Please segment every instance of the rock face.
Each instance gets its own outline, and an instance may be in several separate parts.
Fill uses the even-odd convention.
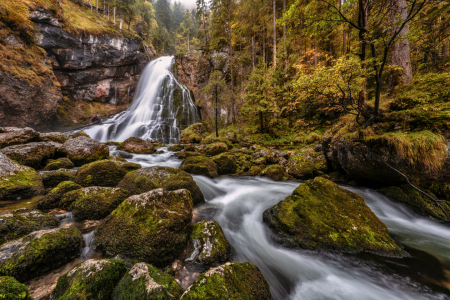
[[[275,181],[280,181],[289,179],[288,178],[286,171],[285,173],[285,168],[280,165],[274,164],[276,165],[271,165],[267,166],[264,170],[261,171],[260,175],[266,176]]]
[[[180,167],[182,170],[192,174],[198,175],[202,175],[206,176],[210,178],[214,178],[218,176],[217,167],[213,160],[209,158],[202,156],[192,156],[185,159]]]
[[[236,300],[240,299],[271,300],[271,295],[269,285],[264,277],[257,267],[248,262],[242,263],[229,262],[223,265],[211,269],[201,275],[183,294],[180,299],[182,300],[207,299],[223,300],[230,299]]]
[[[60,201],[65,194],[72,191],[83,188],[79,185],[71,181],[63,181],[56,187],[49,192],[46,196],[39,200],[37,204],[37,208],[51,209],[52,208],[61,207]]]
[[[72,139],[70,139],[63,144],[60,151],[66,154],[69,159],[73,162],[75,166],[81,166],[88,163],[99,160],[108,158],[109,154],[109,148],[105,145],[98,142],[90,138],[83,136]]]
[[[78,256],[81,252],[83,239],[81,234],[77,228],[72,226],[68,228],[58,228],[45,230],[35,231],[24,237],[4,244],[0,249],[0,275],[14,276],[18,280],[23,282],[43,274],[48,271],[59,267]]]
[[[57,300],[70,299],[110,299],[114,289],[126,271],[125,265],[122,260],[114,259],[99,259],[90,259],[75,266],[67,273],[58,279],[58,282],[56,287],[52,294],[51,299]]]
[[[386,227],[366,205],[362,197],[340,187],[336,184],[322,177],[317,177],[313,180],[310,180],[296,188],[292,195],[264,212],[263,217],[264,222],[277,234],[281,243],[289,247],[299,247],[309,249],[335,250],[345,252],[354,252],[367,251],[383,255],[401,255],[401,250],[389,235]]]
[[[163,188],[168,191],[171,191],[181,189],[189,189],[194,205],[199,204],[204,202],[204,197],[200,189],[195,182],[191,175],[181,170],[168,167],[155,166],[153,167],[144,168],[128,173],[119,184],[118,187],[125,189],[132,195],[144,193],[159,188]]]
[[[13,300],[33,300],[33,297],[30,296],[29,291],[27,286],[22,284],[18,282],[15,278],[7,276],[1,276],[0,279],[0,295],[4,298],[2,299]]]
[[[77,173],[77,169],[57,169],[59,170],[47,171],[43,171],[39,172],[39,174],[45,187],[55,187],[62,182],[67,181],[74,181]]]
[[[152,142],[143,140],[137,137],[130,137],[120,144],[117,148],[118,150],[122,150],[127,152],[139,154],[151,154],[155,152],[156,152],[156,148],[154,144]]]
[[[32,142],[25,144],[17,145],[6,147],[0,150],[7,156],[22,165],[24,165],[36,169],[40,168],[41,165],[44,160],[54,157],[61,146],[61,144],[53,142]]]
[[[237,170],[237,165],[235,157],[226,153],[222,153],[213,157],[212,158],[217,167],[217,169],[218,175],[235,174]]]
[[[30,142],[39,141],[39,134],[31,128],[27,127],[26,128],[6,127],[0,127],[0,148],[4,148],[10,146],[22,144]]]
[[[156,299],[163,300],[178,299],[183,291],[180,285],[175,281],[171,275],[162,272],[151,265],[141,262],[134,265],[125,275],[114,290],[112,297],[112,300],[121,300],[134,299],[149,300]]]
[[[133,170],[139,169],[141,166],[138,164],[128,162],[108,160],[101,160],[84,165],[78,170],[76,178],[77,183],[83,186],[116,186],[125,176],[129,172]]]
[[[298,179],[306,180],[322,175],[327,171],[327,165],[326,160],[323,154],[317,152],[310,148],[303,150],[299,153],[292,155],[289,159],[287,163],[288,174]]]
[[[119,254],[129,258],[150,263],[158,267],[163,267],[176,259],[187,242],[192,216],[192,199],[189,190],[167,191],[163,189],[158,189],[145,193],[129,197],[101,223],[95,232],[94,245],[113,255]]]

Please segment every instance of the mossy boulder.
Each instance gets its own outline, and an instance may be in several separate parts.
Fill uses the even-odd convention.
[[[164,273],[151,265],[141,262],[134,265],[125,275],[120,281],[118,285],[114,290],[112,297],[112,300],[151,300],[155,299],[162,300],[178,299],[184,291],[181,287],[174,279],[171,275]]]
[[[117,148],[117,150],[120,150],[132,153],[141,154],[151,154],[155,152],[156,152],[156,148],[154,144],[152,142],[143,140],[143,139],[136,137],[130,137],[120,144]]]
[[[44,209],[49,209],[54,208],[61,207],[61,203],[60,202],[63,196],[67,193],[81,188],[83,187],[71,181],[65,181],[63,182],[62,182],[56,187],[49,192],[46,196],[39,200],[37,204],[37,208]]]
[[[67,228],[58,228],[35,231],[22,238],[4,244],[0,249],[0,275],[13,276],[22,282],[26,281],[43,274],[50,270],[58,268],[75,258],[81,253],[83,238],[80,232],[75,226]]]
[[[30,296],[29,290],[27,286],[18,282],[15,278],[8,276],[2,276],[0,279],[0,299],[11,300],[33,300],[33,297]]]
[[[48,215],[34,209],[26,209],[22,208],[0,215],[0,245],[6,242],[17,239],[26,235],[34,231],[51,228],[59,226],[60,223],[56,217],[52,215]]]
[[[279,242],[289,247],[297,247],[309,249],[317,249],[356,253],[357,252],[366,251],[382,255],[401,255],[402,251],[389,234],[387,228],[376,216],[365,203],[363,198],[357,194],[353,193],[322,177],[316,177],[314,180],[309,180],[295,189],[292,195],[264,212],[263,217],[264,222],[275,231],[279,238]]]
[[[33,129],[28,127],[24,128],[8,127],[0,127],[0,149],[3,148],[14,145],[23,144],[31,142],[35,142],[39,141],[39,134]]]
[[[203,221],[193,224],[188,247],[188,257],[184,260],[187,262],[195,262],[207,265],[226,261],[229,259],[231,248],[223,233],[221,228],[216,221]]]
[[[9,199],[13,199],[30,197],[44,193],[44,188],[42,180],[38,173],[31,168],[25,166],[21,166],[11,160],[4,154],[0,150],[0,201]]]
[[[261,172],[262,171],[261,167],[257,166],[254,166],[250,168],[246,174],[246,175],[251,176],[258,176]]]
[[[52,293],[51,299],[56,300],[88,299],[93,300],[98,300],[111,299],[114,289],[126,272],[126,268],[123,261],[116,259],[89,259],[75,266],[67,273],[58,279],[57,285]]]
[[[61,200],[61,206],[70,208],[73,212],[74,218],[79,221],[88,219],[89,220],[99,220],[104,218],[110,214],[115,208],[127,198],[129,194],[127,191],[120,188],[106,187],[88,187],[75,190],[64,195]]]
[[[210,156],[214,156],[219,154],[224,153],[228,151],[228,147],[225,143],[221,142],[217,142],[207,145],[205,151],[204,151],[206,155]]]
[[[87,134],[82,131],[77,131],[79,132],[75,132],[63,133],[57,132],[39,133],[39,139],[42,141],[51,141],[63,144],[65,142],[70,139],[73,139],[82,136],[90,138]]]
[[[180,299],[183,300],[196,300],[200,299],[221,300],[255,299],[262,300],[268,300],[272,299],[268,283],[257,267],[247,262],[243,263],[229,262],[225,264],[211,269],[202,274],[183,294]]]
[[[74,164],[67,158],[58,158],[60,159],[52,160],[48,160],[47,163],[46,168],[45,166],[44,171],[48,171],[62,169],[70,169],[74,168]]]
[[[11,159],[22,165],[24,165],[36,169],[40,169],[42,162],[57,155],[57,151],[61,148],[61,144],[52,142],[33,142],[27,144],[10,146],[2,149],[1,151]]]
[[[83,166],[78,170],[75,182],[83,186],[116,186],[125,176],[129,172],[140,168],[142,167],[138,164],[127,162],[117,161],[106,159],[108,160],[102,160],[90,163]]]
[[[289,175],[287,174],[285,169],[283,166],[279,165],[269,165],[261,171],[260,175],[265,176],[275,181],[289,180]]]
[[[108,158],[109,154],[109,150],[108,146],[100,143],[88,137],[84,136],[81,136],[76,138],[67,140],[60,149],[74,164],[74,165],[78,167],[91,162]]]
[[[179,169],[168,167],[154,166],[152,167],[144,168],[128,173],[119,184],[118,187],[125,189],[132,195],[140,194],[159,188],[163,188],[168,191],[171,191],[181,189],[186,189],[190,191],[194,206],[195,205],[205,202],[204,197],[199,187],[193,179],[191,175]]]
[[[174,155],[180,159],[184,159],[188,157],[195,156],[202,156],[202,154],[198,152],[182,150],[178,152]]]
[[[94,245],[108,253],[114,255],[119,254],[139,261],[143,261],[162,268],[177,258],[187,242],[192,218],[192,199],[189,191],[184,189],[173,191],[167,191],[160,188],[138,195],[131,196],[120,204],[97,228],[95,232]]]
[[[296,178],[305,180],[313,178],[317,176],[323,175],[327,170],[327,165],[326,160],[323,154],[315,152],[312,148],[306,149],[289,157],[287,166],[287,170],[288,174]]]
[[[185,147],[185,146],[180,144],[176,144],[171,146],[167,149],[170,151],[180,151],[184,149]]]
[[[217,168],[218,175],[234,174],[237,170],[237,166],[236,159],[233,155],[227,153],[223,153],[212,157],[213,162],[216,164]]]
[[[197,143],[201,142],[206,131],[202,123],[195,123],[197,124],[193,124],[181,131],[180,136],[180,142],[183,143]]]
[[[213,160],[204,156],[192,156],[194,157],[189,157],[184,160],[180,167],[180,169],[189,173],[197,175],[202,175],[206,176],[210,178],[214,178],[218,176],[217,167]]]
[[[75,181],[77,170],[75,169],[57,169],[59,170],[45,171],[40,171],[39,174],[42,179],[43,184],[46,188],[49,187],[55,187],[61,183],[61,182],[68,181]]]

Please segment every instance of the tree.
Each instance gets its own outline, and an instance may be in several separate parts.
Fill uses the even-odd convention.
[[[194,25],[190,11],[187,9],[186,9],[183,22],[182,22],[180,26],[183,36],[187,36],[187,46],[188,52],[190,49],[190,44],[189,46],[190,37],[191,37],[194,30]]]
[[[157,0],[155,4],[155,9],[156,19],[159,27],[164,27],[169,33],[171,30],[171,9],[170,4],[168,0]]]

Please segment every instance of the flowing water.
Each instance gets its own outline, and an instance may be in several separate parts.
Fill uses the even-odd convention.
[[[165,56],[151,61],[144,69],[136,89],[131,107],[127,110],[110,118],[100,125],[95,125],[82,129],[89,135],[100,142],[115,141],[121,142],[130,137],[135,136],[147,140],[158,140],[164,143],[178,143],[181,130],[192,124],[200,121],[197,109],[191,97],[190,91],[183,85],[178,82],[172,72],[175,62],[173,56]]]

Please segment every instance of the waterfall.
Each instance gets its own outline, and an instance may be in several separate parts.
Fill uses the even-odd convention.
[[[101,142],[112,141],[116,141],[120,142],[130,137],[135,136],[139,137],[145,140],[158,140],[164,143],[179,143],[180,131],[190,125],[200,121],[196,107],[193,102],[190,91],[183,85],[179,83],[172,72],[175,67],[175,61],[173,56],[165,56],[151,61],[144,69],[137,86],[134,96],[132,104],[129,109],[112,117],[101,124],[92,126],[84,131],[93,138]]]

